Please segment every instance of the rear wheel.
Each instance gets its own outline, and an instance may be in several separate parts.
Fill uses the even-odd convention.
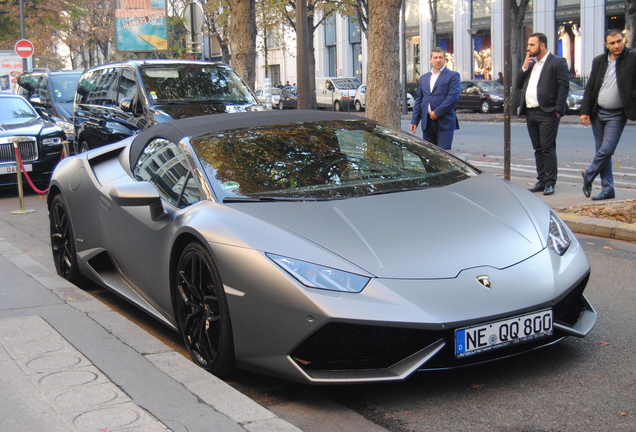
[[[197,242],[192,242],[185,247],[179,259],[176,276],[176,317],[187,349],[191,357],[196,364],[206,370],[218,376],[228,375],[234,368],[234,349],[229,311],[222,283],[217,269],[210,254],[204,246]]]
[[[74,241],[74,232],[67,203],[62,195],[59,194],[54,197],[49,210],[50,232],[52,253],[57,274],[72,283],[77,284],[83,281],[84,277],[79,273],[75,242]]]

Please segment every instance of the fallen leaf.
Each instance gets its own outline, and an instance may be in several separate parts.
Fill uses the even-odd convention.
[[[628,414],[624,412],[622,413],[621,414],[622,417],[626,417]]]
[[[468,388],[471,389],[480,389],[486,386],[483,384],[473,384]]]
[[[613,248],[606,246],[604,246],[604,249],[611,250],[613,250]]]

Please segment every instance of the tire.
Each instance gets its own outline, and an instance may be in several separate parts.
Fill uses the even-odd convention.
[[[357,112],[361,112],[363,109],[361,104],[359,100],[356,100],[354,106],[355,104],[355,109]]]
[[[491,103],[487,100],[482,100],[480,107],[480,110],[481,112],[486,114],[491,112],[492,111],[492,107]]]
[[[229,310],[220,276],[211,256],[207,249],[201,244],[197,242],[192,242],[185,247],[180,256],[175,277],[176,297],[176,317],[186,348],[195,364],[217,376],[226,376],[235,369],[234,348]]]
[[[280,101],[278,105],[278,107],[280,110],[284,110],[284,106],[283,101]]]
[[[85,278],[79,272],[74,233],[69,208],[62,194],[59,194],[54,197],[49,210],[50,236],[53,258],[57,274],[68,281],[77,285],[85,281]]]
[[[342,109],[340,101],[335,101],[334,104],[334,111],[342,111]]]
[[[79,150],[78,148],[79,153],[84,153],[90,150],[90,149],[89,145],[87,141],[84,140],[80,142]]]

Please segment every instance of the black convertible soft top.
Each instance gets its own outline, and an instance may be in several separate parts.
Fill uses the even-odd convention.
[[[273,111],[268,110],[242,113],[230,113],[193,117],[157,124],[140,133],[134,140],[130,148],[130,162],[132,170],[147,143],[157,138],[166,138],[177,144],[182,138],[238,129],[263,126],[336,120],[360,120],[365,118],[358,115],[329,111],[307,110]]]

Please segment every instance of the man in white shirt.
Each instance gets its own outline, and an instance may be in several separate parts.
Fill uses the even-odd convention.
[[[544,195],[554,195],[557,178],[557,166],[556,141],[560,119],[566,110],[566,102],[569,91],[569,72],[565,59],[550,53],[547,47],[547,37],[541,33],[534,33],[529,36],[527,43],[527,53],[520,73],[517,78],[516,87],[522,90],[519,112],[519,116],[526,115],[527,127],[534,151],[537,173],[537,181],[530,191],[538,192],[542,191]]]
[[[459,129],[455,108],[460,94],[460,74],[445,67],[446,59],[444,50],[440,48],[433,48],[430,61],[432,68],[430,72],[421,76],[420,83],[415,101],[410,127],[411,132],[415,133],[420,122],[424,139],[446,150],[451,149],[455,129]]]

